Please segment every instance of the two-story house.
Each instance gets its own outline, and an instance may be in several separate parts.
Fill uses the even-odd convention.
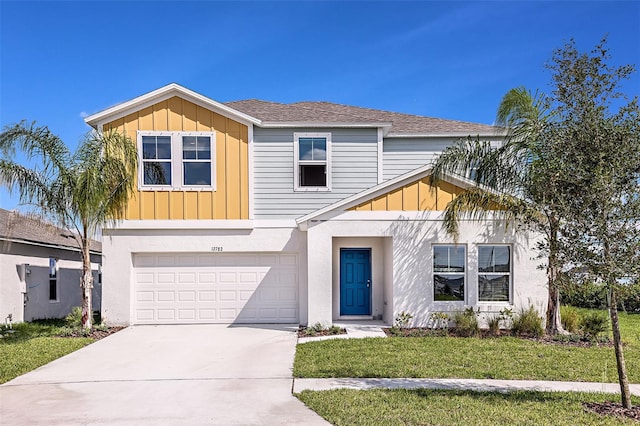
[[[413,313],[417,325],[426,324],[433,311],[459,311],[469,306],[488,312],[533,304],[543,312],[546,301],[545,279],[532,250],[538,238],[495,220],[462,223],[460,237],[456,242],[442,230],[442,210],[469,182],[452,177],[434,187],[430,178],[430,161],[455,140],[470,135],[500,142],[493,126],[417,116],[322,102],[277,103],[254,100],[220,103],[176,84],[171,84],[85,118],[88,124],[101,131],[115,129],[135,139],[139,152],[138,190],[128,205],[126,219],[114,228],[104,229],[102,315],[111,324],[211,323],[329,323],[342,319],[381,319],[390,324],[401,311]]]

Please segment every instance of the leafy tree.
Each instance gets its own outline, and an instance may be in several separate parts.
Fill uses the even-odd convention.
[[[556,119],[547,129],[549,136],[563,142],[556,155],[565,166],[560,179],[564,201],[562,232],[562,250],[578,278],[601,283],[607,291],[623,407],[631,408],[631,401],[618,319],[617,300],[640,276],[640,110],[637,97],[627,102],[618,89],[622,81],[629,78],[635,67],[628,65],[617,67],[609,65],[610,56],[604,39],[590,54],[578,53],[573,42],[554,52],[553,61],[549,67],[553,72]]]
[[[87,134],[75,153],[71,153],[61,139],[50,132],[48,128],[24,122],[6,127],[0,134],[0,151],[4,155],[0,159],[0,183],[7,187],[10,192],[17,191],[21,202],[32,205],[44,216],[53,220],[56,224],[72,231],[80,248],[82,263],[81,289],[82,293],[82,323],[85,328],[92,328],[92,305],[91,294],[93,283],[90,260],[90,242],[96,235],[102,225],[122,218],[128,201],[135,187],[137,156],[135,144],[127,137],[114,132],[104,133],[92,132]],[[36,166],[29,168],[14,159],[19,151],[24,153],[29,161],[36,161]]]
[[[524,88],[514,88],[505,94],[498,109],[496,123],[505,130],[505,141],[495,148],[490,142],[469,137],[446,149],[436,160],[433,170],[434,180],[441,179],[445,173],[471,177],[475,185],[455,198],[446,206],[444,220],[446,231],[456,237],[460,218],[464,216],[479,220],[494,216],[500,217],[508,223],[522,224],[543,234],[545,238],[538,248],[541,256],[547,256],[548,301],[546,317],[546,333],[551,334],[563,333],[559,310],[559,280],[563,264],[559,251],[559,244],[561,216],[557,174],[557,162],[553,156],[558,141],[546,138],[548,125],[554,120],[554,111],[549,109],[549,98],[542,93],[532,93]]]

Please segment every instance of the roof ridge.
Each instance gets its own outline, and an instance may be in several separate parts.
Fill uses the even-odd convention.
[[[392,111],[381,109],[371,108],[332,102],[328,101],[302,101],[289,104],[292,105],[297,105],[301,107],[305,106],[299,104],[321,104],[336,105],[336,106],[352,108],[365,111],[369,111],[388,114],[404,116],[409,117],[424,118],[428,119],[451,122],[454,122],[466,124],[485,125],[486,126],[495,127],[494,125],[490,124],[473,122],[460,120],[456,119],[442,118],[408,113]]]

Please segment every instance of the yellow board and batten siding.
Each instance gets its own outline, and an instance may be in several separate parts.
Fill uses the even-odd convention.
[[[137,137],[137,131],[214,131],[216,138],[215,153],[212,153],[215,163],[215,191],[185,191],[179,190],[145,191],[137,191],[129,202],[125,219],[248,219],[249,204],[248,170],[248,130],[247,126],[195,104],[177,97],[173,97],[104,125],[105,130],[113,129],[125,133],[135,141]]]
[[[421,179],[362,203],[350,209],[353,211],[442,211],[450,201],[464,190],[445,181],[440,181],[437,186],[433,185],[429,176]]]

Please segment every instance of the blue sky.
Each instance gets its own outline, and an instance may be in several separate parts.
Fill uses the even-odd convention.
[[[36,120],[63,138],[73,150],[87,129],[82,117],[160,87],[173,81],[220,102],[251,98],[282,102],[321,100],[415,114],[491,124],[498,104],[505,91],[520,85],[533,89],[549,90],[549,74],[544,67],[554,50],[574,37],[580,50],[591,50],[606,33],[614,64],[640,64],[640,1],[528,1],[477,1],[347,2],[339,1],[259,2],[83,1],[0,1],[0,126],[24,120]],[[628,95],[640,95],[640,79],[636,73],[624,88]],[[17,200],[0,190],[0,207],[14,208]]]

